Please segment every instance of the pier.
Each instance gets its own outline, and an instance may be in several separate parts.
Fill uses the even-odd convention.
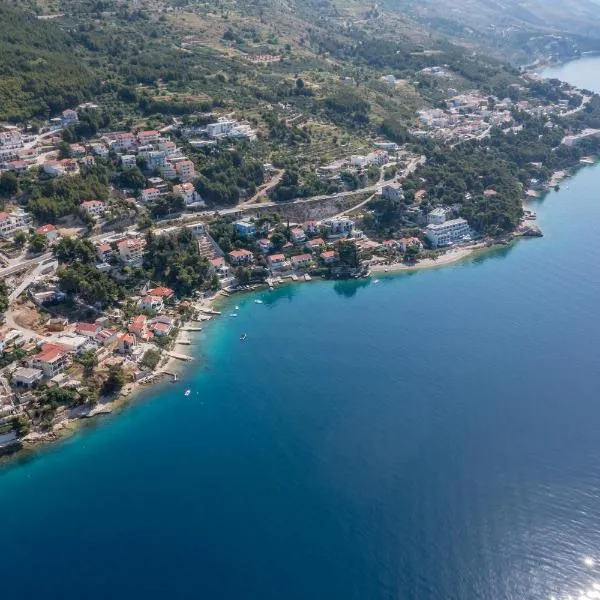
[[[187,361],[192,361],[193,357],[183,354],[171,351],[167,352],[168,355],[169,356],[178,360]]]

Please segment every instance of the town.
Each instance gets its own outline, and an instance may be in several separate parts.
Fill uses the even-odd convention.
[[[374,273],[443,262],[442,255],[455,260],[472,250],[498,242],[466,220],[461,203],[441,204],[418,174],[428,165],[428,156],[383,137],[371,140],[367,152],[341,157],[314,170],[319,188],[333,191],[311,196],[276,197],[286,182],[294,191],[293,174],[278,165],[262,162],[254,184],[230,206],[215,206],[215,189],[198,174],[199,153],[230,153],[232,143],[256,144],[259,134],[253,126],[231,114],[203,116],[196,125],[172,119],[158,129],[94,130],[69,142],[75,132],[89,128],[99,107],[89,103],[67,110],[37,130],[5,124],[0,129],[0,191],[7,200],[0,214],[0,448],[9,449],[56,437],[71,421],[112,410],[112,400],[160,377],[177,378],[176,362],[193,360],[185,348],[191,343],[187,332],[200,331],[203,323],[218,314],[216,300],[240,290],[277,286],[286,281],[309,281],[316,277],[359,278]],[[477,92],[459,94],[451,91],[446,109],[421,110],[413,134],[454,145],[485,138],[497,127],[506,135],[520,133],[513,117],[515,109],[546,120],[552,129],[552,117],[560,118],[582,110],[591,98],[578,90],[568,91],[574,101],[562,100],[550,109],[531,102],[486,97]],[[78,193],[73,209],[58,215],[54,206],[35,196],[36,185],[48,185],[68,194],[70,180],[81,185],[100,176],[107,163],[114,169],[108,193],[98,197],[92,184],[86,197]],[[516,235],[541,235],[532,210],[524,211]],[[560,177],[546,180],[532,178],[521,196],[532,196],[558,183]],[[589,128],[567,134],[561,143],[568,148],[599,135]],[[491,202],[499,193],[490,185],[481,192],[482,201]],[[464,191],[464,201],[473,200],[473,192]]]

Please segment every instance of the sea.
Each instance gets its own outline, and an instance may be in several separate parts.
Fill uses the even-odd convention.
[[[151,388],[119,414],[97,420],[69,439],[0,470],[0,599],[5,600],[71,599],[346,600],[506,600],[600,598],[600,166],[590,166],[532,205],[546,236],[472,257],[453,266],[355,281],[293,284],[228,300],[222,317],[209,323],[188,348],[195,358],[177,383]],[[600,57],[563,66],[547,73],[600,91]]]

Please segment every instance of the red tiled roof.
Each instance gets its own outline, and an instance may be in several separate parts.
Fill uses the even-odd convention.
[[[153,296],[164,297],[168,297],[174,294],[174,292],[172,289],[165,287],[159,287],[149,290],[149,295]]]
[[[40,234],[46,234],[56,230],[55,226],[51,224],[47,224],[37,228],[36,232]]]

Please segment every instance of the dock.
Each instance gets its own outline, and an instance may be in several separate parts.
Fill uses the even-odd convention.
[[[198,332],[202,331],[202,328],[200,327],[185,327],[181,328],[181,331],[188,332]]]
[[[178,360],[188,361],[192,361],[193,357],[186,355],[170,351],[166,353],[169,354],[167,355]]]

